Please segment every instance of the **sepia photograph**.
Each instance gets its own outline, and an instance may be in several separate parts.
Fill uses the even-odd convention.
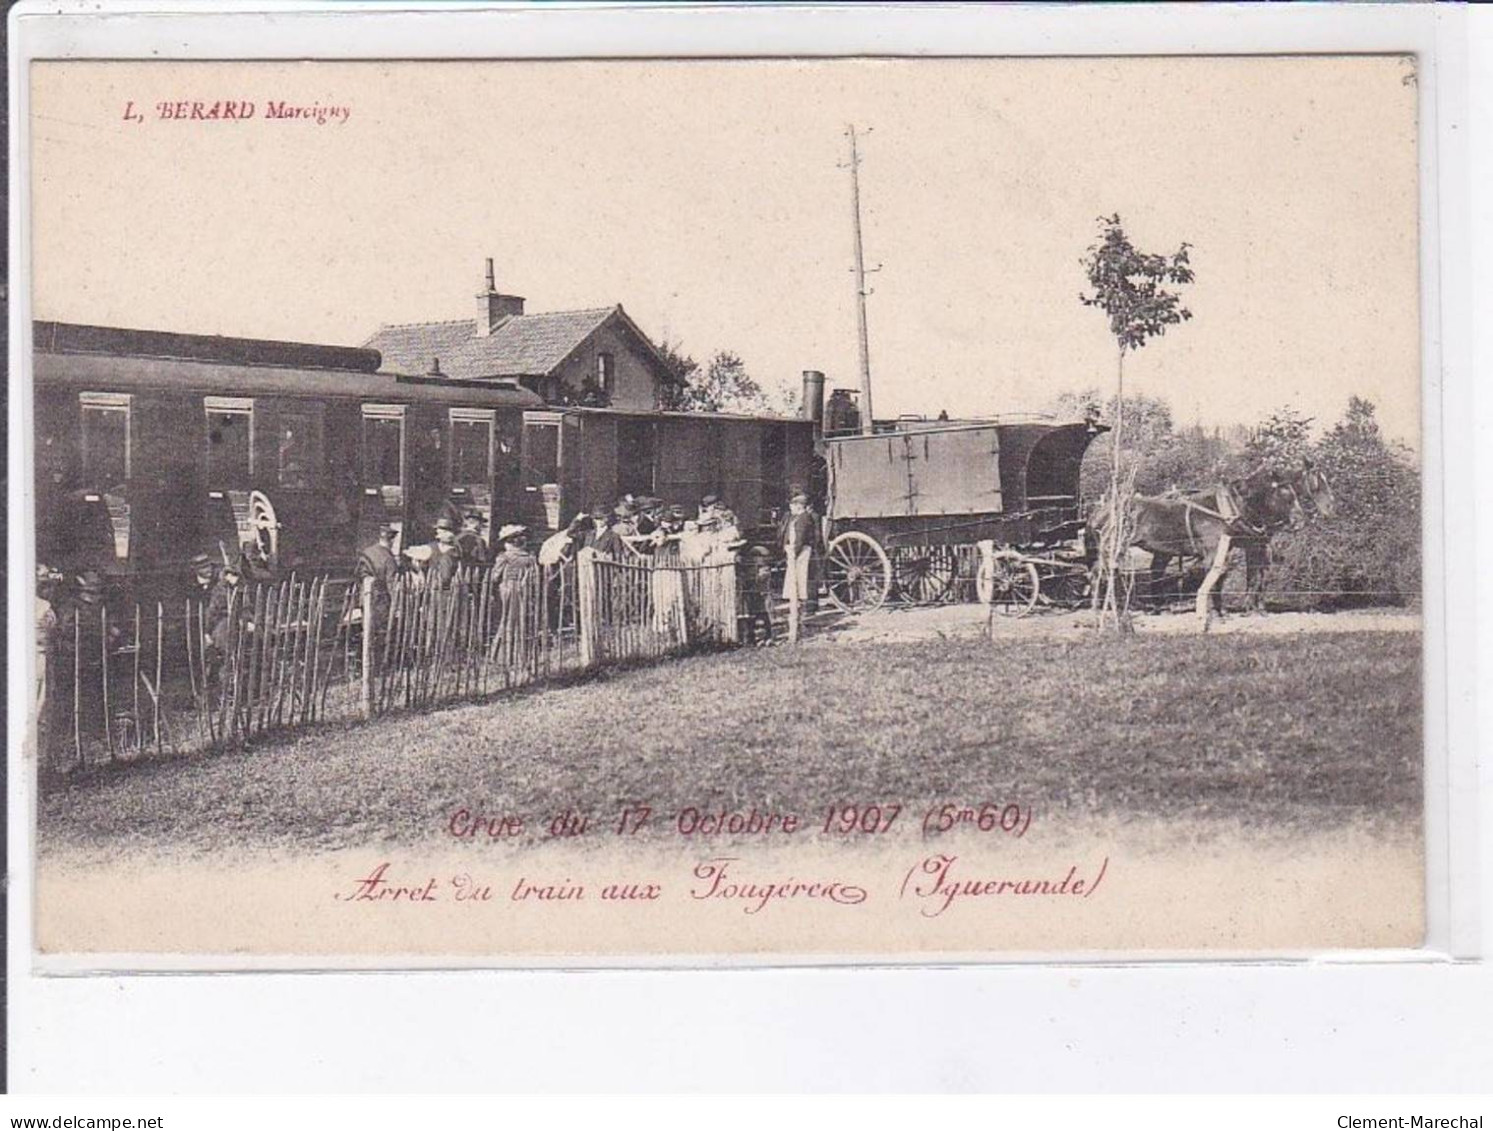
[[[35,947],[39,962],[119,968],[961,961],[1050,956],[1283,955],[1421,947],[1426,938],[1419,107],[1414,55],[392,61],[39,61],[29,71],[31,344],[12,394],[24,400],[32,505],[10,525],[34,556]]]

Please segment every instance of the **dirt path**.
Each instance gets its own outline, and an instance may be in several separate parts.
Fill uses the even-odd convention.
[[[985,631],[986,615],[982,606],[962,604],[919,608],[889,609],[853,616],[827,612],[811,620],[808,631],[813,638],[845,642],[902,641],[978,637]],[[1289,635],[1302,633],[1353,632],[1420,632],[1423,620],[1416,612],[1369,610],[1337,613],[1311,613],[1233,614],[1214,622],[1209,632],[1220,635],[1237,634]],[[1093,630],[1093,614],[1086,610],[1079,612],[1040,612],[1021,618],[996,617],[993,630],[995,640],[1074,637]],[[1137,635],[1194,635],[1199,632],[1195,616],[1180,613],[1134,616]]]

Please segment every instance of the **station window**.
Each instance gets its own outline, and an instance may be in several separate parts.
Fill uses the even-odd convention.
[[[495,413],[491,410],[454,408],[450,410],[451,433],[449,482],[453,485],[487,485],[492,475],[492,439]]]
[[[282,407],[278,414],[277,437],[277,472],[279,485],[284,488],[303,489],[312,487],[321,476],[323,465],[323,420],[319,406]]]
[[[370,487],[403,487],[404,407],[399,405],[363,405],[363,483]]]
[[[615,359],[613,353],[603,352],[597,355],[597,385],[601,392],[609,399],[615,395],[616,385]]]
[[[206,433],[207,486],[211,488],[246,487],[253,479],[253,400],[248,398],[206,397],[204,401]]]
[[[82,470],[86,486],[101,489],[122,487],[131,476],[131,400],[129,394],[93,393],[80,393],[80,411],[82,435]]]

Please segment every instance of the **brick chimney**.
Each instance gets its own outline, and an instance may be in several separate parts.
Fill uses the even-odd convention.
[[[486,261],[485,290],[477,295],[478,305],[477,336],[488,336],[509,317],[523,315],[525,299],[520,296],[501,294],[496,290],[493,259],[489,257]]]

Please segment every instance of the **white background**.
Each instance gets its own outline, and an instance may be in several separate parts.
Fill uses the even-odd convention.
[[[1486,1088],[1493,1073],[1493,970],[1481,962],[1332,960],[1288,964],[546,973],[228,975],[42,978],[30,976],[30,792],[16,787],[11,796],[10,1082],[14,1091],[168,1091],[809,1089],[1382,1091]],[[1489,768],[1473,764],[1474,714],[1487,732],[1493,707],[1475,702],[1476,670],[1493,670],[1487,601],[1475,602],[1478,581],[1493,575],[1493,537],[1473,520],[1476,494],[1493,499],[1487,460],[1473,469],[1473,438],[1493,439],[1488,390],[1471,375],[1488,373],[1489,231],[1488,88],[1493,81],[1493,20],[1488,12],[1450,7],[1320,7],[1307,9],[1069,10],[589,13],[579,19],[552,10],[464,31],[426,17],[417,25],[281,15],[243,27],[100,17],[74,27],[74,47],[98,55],[144,36],[196,56],[317,55],[336,49],[367,57],[539,51],[597,54],[950,51],[1027,52],[1415,49],[1433,52],[1440,180],[1428,210],[1428,301],[1440,302],[1427,326],[1429,427],[1441,382],[1449,619],[1446,646],[1432,639],[1431,658],[1451,656],[1427,709],[1447,719],[1458,754],[1432,778],[1433,893],[1442,881],[1456,896],[1432,908],[1437,945],[1460,954],[1485,953],[1493,845],[1473,819],[1478,795],[1491,796]],[[1481,140],[1471,168],[1461,142],[1469,133],[1464,42],[1476,46]],[[11,622],[11,708],[27,704],[25,617]],[[28,610],[30,567],[21,536],[12,538],[10,607]],[[12,351],[30,338],[24,275],[12,277]],[[12,395],[11,466],[24,468],[26,427]],[[26,784],[18,744],[25,720],[11,715],[11,783]],[[11,531],[22,531],[24,475],[11,475]],[[12,210],[13,273],[24,267],[27,248]],[[16,68],[11,69],[12,114],[24,104]],[[12,170],[25,170],[12,130]]]

